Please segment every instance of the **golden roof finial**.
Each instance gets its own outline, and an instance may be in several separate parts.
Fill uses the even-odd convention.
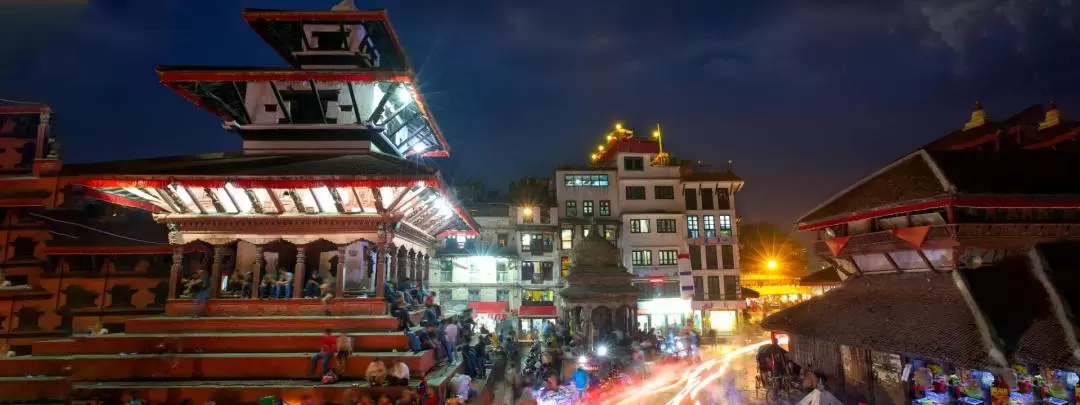
[[[986,113],[981,103],[977,101],[974,109],[968,122],[964,126],[963,130],[968,130],[974,128],[984,125],[986,122]]]
[[[1039,125],[1040,130],[1052,127],[1060,124],[1062,117],[1060,110],[1054,101],[1051,101],[1047,110],[1045,114],[1045,118]]]

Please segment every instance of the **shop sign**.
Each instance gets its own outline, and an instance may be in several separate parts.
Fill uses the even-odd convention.
[[[1009,388],[1005,387],[995,387],[990,388],[991,405],[1009,405],[1010,392]]]

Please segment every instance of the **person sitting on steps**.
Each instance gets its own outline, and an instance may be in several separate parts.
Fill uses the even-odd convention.
[[[323,375],[327,374],[330,370],[330,362],[337,349],[337,338],[332,333],[331,329],[326,329],[324,335],[321,339],[321,346],[320,351],[316,353],[311,357],[311,361],[308,373],[309,376],[313,375],[315,371],[316,365],[319,361],[321,359],[323,365],[322,370]]]
[[[371,386],[379,386],[384,384],[387,378],[387,369],[385,363],[379,358],[375,358],[368,366],[366,373],[366,378]]]
[[[279,276],[274,287],[274,297],[280,299],[292,298],[293,292],[293,282],[294,276],[292,272],[288,272],[285,268],[280,268],[278,272]]]
[[[351,355],[353,351],[353,339],[343,332],[338,335],[336,343],[337,347],[336,357],[337,371],[338,375],[344,375],[346,371],[348,359]]]
[[[392,368],[389,372],[387,379],[388,384],[392,386],[407,386],[409,382],[409,369],[407,365],[399,359],[400,360],[395,360]]]

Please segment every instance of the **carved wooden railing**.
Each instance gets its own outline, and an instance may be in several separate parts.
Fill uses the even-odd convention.
[[[1011,246],[1020,247],[1064,239],[1080,239],[1080,224],[1023,224],[1007,223],[1005,224],[948,224],[931,226],[923,242],[923,248],[948,248],[962,245],[986,247],[1000,247]],[[853,253],[873,253],[912,249],[911,245],[897,236],[890,230],[855,235],[851,235],[841,251],[841,256]],[[822,239],[814,243],[815,254],[827,256],[833,256],[828,244]]]

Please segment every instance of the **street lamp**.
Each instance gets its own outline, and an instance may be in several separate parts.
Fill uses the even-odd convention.
[[[523,207],[522,210],[523,215],[526,217],[531,217],[533,213],[533,211],[531,207]]]
[[[778,264],[776,260],[768,260],[766,263],[766,267],[769,269],[776,269],[778,266]]]

